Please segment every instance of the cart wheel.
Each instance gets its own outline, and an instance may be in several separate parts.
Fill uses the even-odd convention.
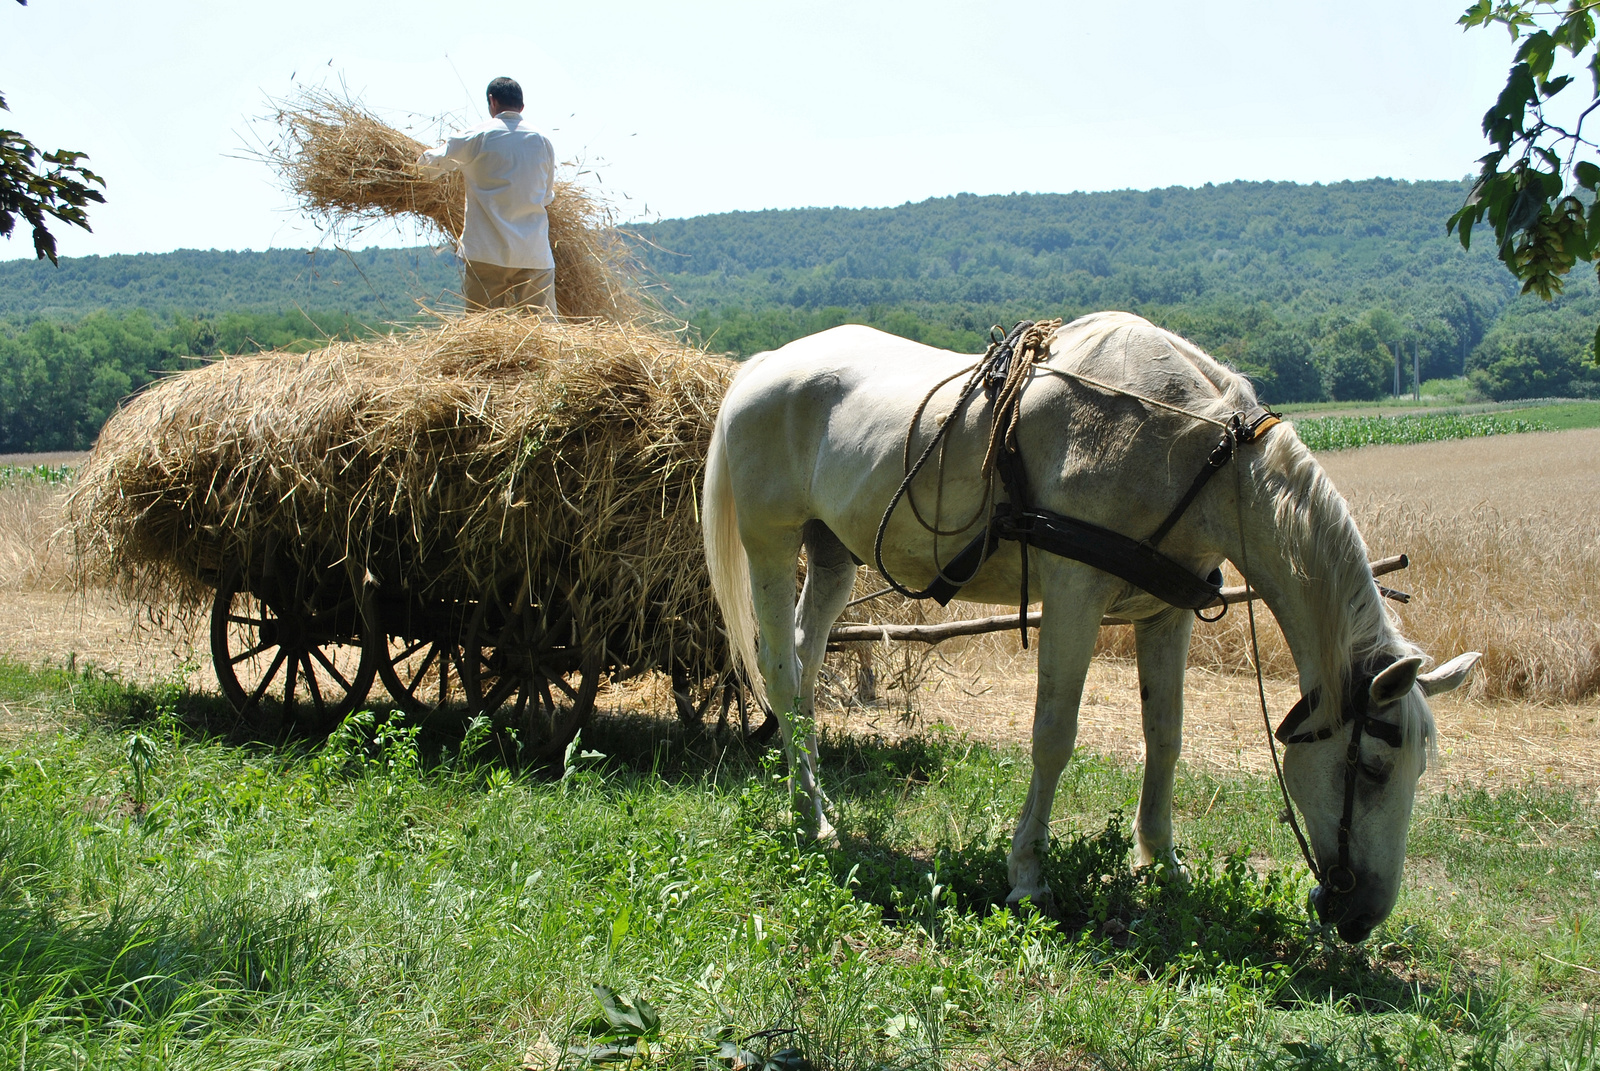
[[[237,711],[266,733],[277,734],[286,719],[314,731],[326,731],[366,700],[376,669],[361,640],[356,600],[342,572],[334,570],[297,571],[295,577],[250,580],[239,565],[225,573],[217,589],[211,621],[211,646],[214,665],[223,693]]]
[[[398,709],[413,717],[424,718],[443,708],[453,706],[468,707],[463,681],[464,654],[462,611],[456,607],[441,608],[439,614],[414,624],[394,619],[399,615],[383,609],[377,600],[369,597],[364,608],[364,634],[377,674]]]
[[[541,624],[538,612],[521,601],[496,597],[480,602],[466,631],[463,679],[470,707],[477,714],[509,720],[524,732],[524,746],[540,765],[558,761],[594,710],[603,671],[599,657],[580,654],[567,645],[570,618],[563,613],[547,624]],[[575,687],[567,678],[574,675],[578,678]]]

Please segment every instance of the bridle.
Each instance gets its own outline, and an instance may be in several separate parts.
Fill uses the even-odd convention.
[[[1321,688],[1313,688],[1296,702],[1275,731],[1271,731],[1263,693],[1262,708],[1264,721],[1269,731],[1269,746],[1288,821],[1310,870],[1324,888],[1342,895],[1353,891],[1358,881],[1352,868],[1350,850],[1356,782],[1359,774],[1360,746],[1363,735],[1369,735],[1394,748],[1402,747],[1403,737],[1401,726],[1376,718],[1371,711],[1371,686],[1376,677],[1399,659],[1394,655],[1383,655],[1364,663],[1352,677],[1341,719],[1313,732],[1294,732],[1311,714],[1321,696]],[[1296,818],[1274,740],[1287,746],[1325,741],[1346,724],[1352,727],[1345,761],[1343,801],[1337,835],[1338,863],[1324,871],[1320,869]],[[1251,626],[1253,649],[1256,641],[1252,609]],[[1256,661],[1259,685],[1260,662],[1257,654]]]

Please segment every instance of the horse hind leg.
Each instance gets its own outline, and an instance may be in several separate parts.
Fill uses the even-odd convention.
[[[796,529],[764,534],[759,540],[745,532],[744,543],[750,566],[751,589],[759,636],[757,656],[768,704],[781,723],[792,805],[808,835],[832,836],[832,827],[826,822],[815,770],[815,746],[808,706],[803,702],[801,653],[797,641],[797,614],[795,584],[802,531]]]
[[[815,765],[818,743],[815,728],[815,684],[826,654],[827,636],[852,594],[858,566],[850,552],[826,525],[814,519],[804,527],[803,539],[807,560],[807,573],[795,620],[796,647],[800,662],[799,723],[795,729],[804,735],[795,743],[802,753],[799,791],[808,796],[815,811],[810,817],[820,838],[832,837],[833,830],[826,813],[830,805],[816,778]]]

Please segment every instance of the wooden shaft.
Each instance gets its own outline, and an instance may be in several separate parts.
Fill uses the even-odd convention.
[[[1018,614],[1010,613],[986,618],[959,620],[926,625],[908,624],[854,624],[836,625],[829,633],[829,645],[857,642],[911,641],[935,644],[951,638],[1009,630],[1017,627]],[[1407,568],[1409,564],[1408,555],[1401,554],[1370,562],[1372,575],[1376,577]],[[1257,595],[1247,586],[1221,588],[1220,600],[1212,605],[1233,604],[1255,599]],[[1033,611],[1027,614],[1027,627],[1037,628],[1042,620],[1042,611]],[[1104,617],[1101,626],[1131,623],[1125,619]]]

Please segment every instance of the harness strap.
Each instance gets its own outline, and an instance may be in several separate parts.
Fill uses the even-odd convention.
[[[1062,323],[1057,319],[1038,322],[1020,321],[1002,343],[986,379],[985,390],[992,404],[991,434],[982,469],[985,476],[998,469],[1013,511],[1027,512],[1029,508],[1028,484],[1016,443],[1022,391],[1039,356],[1048,351],[1048,338]],[[984,536],[986,546],[990,532],[999,538],[1012,538],[1020,543],[1020,592],[1018,602],[1018,628],[1022,649],[1028,648],[1027,611],[1029,588],[1029,532],[1023,531],[1008,536],[999,530],[995,520],[1003,504],[997,503]],[[992,547],[983,557],[993,553]]]
[[[946,606],[996,550],[1000,539],[1014,539],[1023,544],[1024,583],[1028,545],[1095,566],[1179,608],[1197,610],[1216,605],[1223,580],[1219,569],[1203,580],[1156,549],[1210,480],[1234,455],[1237,445],[1256,441],[1282,417],[1261,405],[1236,416],[1225,426],[1221,439],[1184,495],[1150,537],[1141,541],[1103,527],[1044,510],[1010,507],[998,502],[990,523],[941,570],[941,574],[924,592]],[[1001,450],[996,462],[1012,503],[1026,502],[1026,482],[1017,453]]]
[[[1008,539],[1093,566],[1141,589],[1174,606],[1194,610],[1214,605],[1219,597],[1223,577],[1218,569],[1204,580],[1147,544],[1096,524],[1041,510],[1018,511],[1005,502],[997,504],[990,525],[945,566],[944,575],[930,587],[929,595],[946,605],[993,552],[999,540]]]
[[[1281,416],[1262,405],[1258,405],[1246,413],[1236,414],[1225,428],[1217,445],[1183,496],[1147,540],[1151,547],[1158,546],[1214,475],[1234,456],[1236,446],[1254,442],[1272,427],[1281,422]]]

